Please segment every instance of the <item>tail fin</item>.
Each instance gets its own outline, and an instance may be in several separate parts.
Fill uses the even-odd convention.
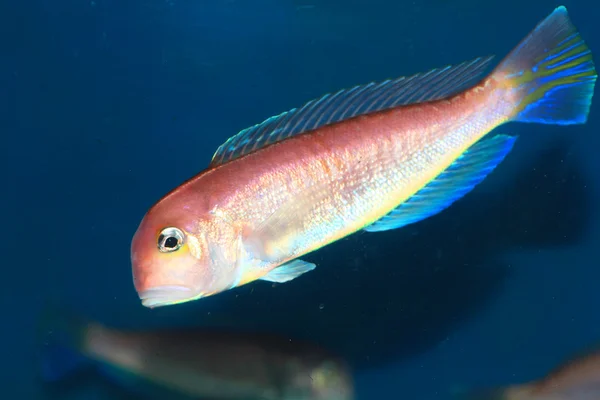
[[[59,312],[47,310],[42,316],[39,327],[39,337],[41,349],[40,354],[40,359],[41,377],[44,381],[51,382],[57,381],[83,369],[86,365],[91,365],[85,357],[80,353],[86,329],[87,324],[72,317],[66,316]]]
[[[515,121],[565,125],[586,123],[589,111],[597,75],[591,53],[569,18],[566,7],[560,6],[537,26],[501,63],[493,73],[514,96],[516,108],[511,120]]]

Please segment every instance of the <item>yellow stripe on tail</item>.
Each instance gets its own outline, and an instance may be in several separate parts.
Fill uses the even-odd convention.
[[[562,6],[557,8],[544,20],[508,55],[492,74],[511,93],[511,97],[515,99],[515,108],[511,120],[515,121],[565,125],[572,124],[581,124],[586,122],[590,107],[597,76],[591,52],[570,20],[566,8]]]

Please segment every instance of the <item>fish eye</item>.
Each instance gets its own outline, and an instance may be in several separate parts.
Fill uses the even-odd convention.
[[[173,252],[178,250],[184,243],[184,236],[183,232],[179,229],[174,227],[168,227],[162,230],[158,238],[158,248],[160,252],[165,253]]]

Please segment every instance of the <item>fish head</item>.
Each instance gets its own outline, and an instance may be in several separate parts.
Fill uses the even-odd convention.
[[[330,354],[321,352],[315,353],[307,349],[301,349],[303,352],[302,360],[294,359],[288,365],[288,370],[291,374],[289,384],[290,393],[303,393],[304,397],[316,400],[353,400],[355,397],[354,383],[351,372],[347,364],[341,359]]]
[[[311,398],[321,400],[351,400],[355,397],[353,380],[347,366],[343,363],[336,360],[324,360],[316,365],[314,365],[309,374],[311,380],[312,396]]]
[[[178,207],[176,203],[170,207],[160,203],[145,215],[132,239],[131,248],[131,259],[134,285],[143,305],[150,308],[184,303],[214,294],[231,288],[236,280],[235,267],[235,260],[230,260],[222,246],[215,246],[215,228],[217,236],[225,227],[215,227],[214,222],[192,213],[188,207]]]

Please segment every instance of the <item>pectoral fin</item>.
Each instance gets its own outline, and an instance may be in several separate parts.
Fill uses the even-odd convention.
[[[246,229],[243,234],[243,242],[246,250],[252,257],[268,262],[275,263],[288,258],[293,254],[298,245],[298,241],[306,234],[307,222],[315,223],[307,219],[307,215],[314,215],[313,210],[321,204],[330,195],[328,185],[315,181],[292,196],[283,204],[275,210],[256,227]]]
[[[302,275],[307,272],[314,270],[316,268],[315,264],[296,259],[282,265],[274,269],[260,279],[260,280],[279,283],[282,283],[290,281]]]

